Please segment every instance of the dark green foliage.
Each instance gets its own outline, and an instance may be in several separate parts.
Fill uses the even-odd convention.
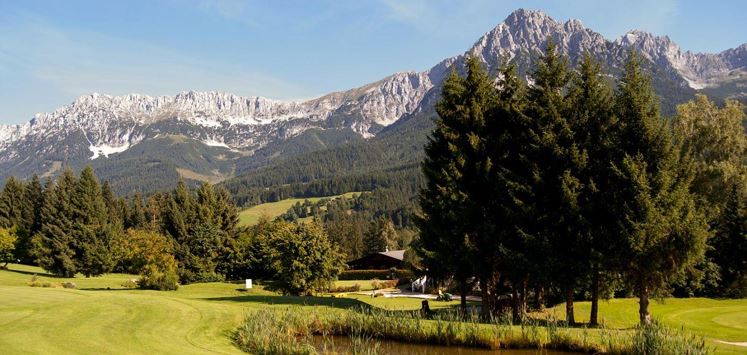
[[[229,201],[227,193],[221,189],[216,190],[208,184],[202,184],[195,193],[190,192],[184,182],[180,181],[172,193],[163,197],[162,206],[157,209],[162,211],[161,217],[163,232],[171,237],[175,243],[175,253],[180,279],[183,283],[214,281],[223,279],[229,271],[231,260],[225,258],[233,254],[234,239],[239,235],[236,226],[238,220],[236,208]]]
[[[567,320],[573,324],[573,298],[589,284],[593,301],[592,322],[596,322],[596,300],[602,290],[608,290],[619,273],[641,299],[641,320],[648,321],[648,297],[668,291],[668,287],[702,260],[708,228],[690,190],[693,175],[690,161],[681,157],[670,128],[659,115],[657,99],[635,56],[630,59],[616,98],[591,57],[584,57],[577,73],[569,74],[565,59],[557,55],[551,43],[532,75],[533,84],[525,91],[512,65],[503,65],[498,83],[495,87],[475,60],[467,61],[467,76],[463,79],[454,73],[446,80],[438,109],[440,119],[426,148],[426,159],[422,169],[427,181],[419,202],[423,211],[419,251],[432,276],[453,277],[464,286],[471,275],[479,279],[483,298],[483,313],[497,311],[497,294],[510,292],[513,318],[520,321],[531,287],[538,299],[544,289],[566,299]]]
[[[262,220],[258,225],[248,230],[244,247],[246,257],[250,262],[248,270],[254,278],[264,278],[272,280],[271,287],[285,294],[294,295],[307,295],[328,289],[330,284],[342,270],[344,263],[342,256],[332,244],[323,229],[314,223],[296,224],[280,221],[271,222]]]
[[[614,168],[618,178],[613,187],[616,194],[609,207],[616,213],[621,233],[625,238],[622,247],[616,251],[626,260],[622,270],[629,284],[640,299],[640,322],[649,322],[648,298],[666,290],[668,286],[696,263],[702,260],[708,229],[704,215],[695,207],[695,199],[690,190],[693,175],[688,161],[680,158],[678,148],[674,144],[670,131],[659,115],[657,99],[650,86],[649,80],[640,69],[638,57],[632,52],[616,99],[620,122],[620,160],[616,160]]]
[[[72,277],[79,271],[75,261],[76,256],[75,241],[71,233],[75,228],[75,221],[73,220],[74,210],[71,202],[75,193],[77,179],[72,170],[66,169],[63,173],[54,183],[50,182],[45,188],[44,204],[41,209],[40,214],[41,226],[39,232],[32,237],[32,254],[39,266],[52,273],[67,277]]]
[[[731,190],[723,213],[715,229],[715,234],[710,243],[712,249],[707,253],[720,268],[720,294],[730,297],[747,297],[747,206],[745,206],[745,196],[744,191],[735,186]]]
[[[118,220],[110,221],[110,214],[100,186],[92,168],[86,167],[81,173],[76,185],[71,201],[73,212],[71,218],[74,227],[69,232],[74,240],[74,246],[76,250],[76,257],[77,271],[87,276],[97,276],[111,271],[115,264],[110,251],[112,237],[118,232]]]

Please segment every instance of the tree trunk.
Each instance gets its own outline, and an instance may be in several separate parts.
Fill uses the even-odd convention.
[[[491,317],[491,311],[492,311],[491,307],[489,287],[489,283],[486,277],[481,277],[479,281],[480,283],[481,298],[482,298],[481,302],[482,306],[481,313],[481,317],[485,320],[489,320]]]
[[[649,324],[651,321],[650,315],[648,310],[649,302],[649,291],[647,287],[642,287],[640,291],[639,300],[639,315],[641,324]]]
[[[512,297],[511,302],[512,312],[513,324],[517,324],[521,323],[522,320],[520,308],[521,301],[518,292],[517,287],[513,286],[515,287],[512,287]]]
[[[574,306],[574,302],[573,298],[574,296],[574,292],[572,288],[569,288],[566,292],[566,321],[568,325],[575,325]]]
[[[590,318],[589,322],[591,326],[598,326],[598,311],[599,285],[599,281],[600,276],[598,271],[594,270],[592,275],[591,296],[591,307]]]
[[[467,313],[467,298],[466,300],[468,286],[467,288],[467,283],[464,279],[461,283],[460,287],[461,291],[460,300],[460,304],[461,312],[463,317],[466,317]]]
[[[544,309],[544,298],[543,300],[544,288],[541,286],[536,286],[534,292],[535,290],[534,299],[534,305],[535,309],[539,311],[543,311]]]

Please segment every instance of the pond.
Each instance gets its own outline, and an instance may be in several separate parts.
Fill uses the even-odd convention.
[[[407,343],[394,341],[380,340],[370,341],[370,346],[374,346],[378,344],[379,350],[376,354],[385,355],[450,355],[454,354],[465,355],[532,355],[536,354],[551,355],[567,355],[576,353],[548,350],[530,350],[522,349],[492,350],[476,348]],[[317,336],[314,339],[314,345],[321,353],[351,353],[350,349],[354,346],[350,338],[342,336],[325,337]]]

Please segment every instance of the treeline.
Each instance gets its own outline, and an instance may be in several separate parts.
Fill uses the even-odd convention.
[[[428,143],[423,168],[427,186],[419,194],[422,213],[418,251],[432,275],[455,281],[463,296],[476,284],[480,286],[484,316],[510,309],[515,320],[521,320],[530,302],[540,309],[549,298],[566,300],[566,321],[574,323],[574,297],[588,295],[592,302],[590,323],[598,323],[598,299],[625,290],[640,298],[639,320],[649,322],[649,298],[666,295],[676,287],[716,295],[743,295],[747,293],[747,213],[744,208],[747,149],[743,107],[732,100],[720,109],[701,95],[696,101],[680,106],[675,121],[661,118],[658,100],[636,54],[631,52],[622,77],[615,87],[588,54],[574,72],[569,71],[567,62],[550,43],[526,86],[511,63],[501,67],[497,81],[486,73],[476,58],[467,61],[466,78],[452,72],[445,81],[437,111],[440,117]],[[721,277],[703,278],[709,272]],[[501,296],[511,295],[507,304]]]
[[[172,191],[152,194],[146,199],[137,194],[128,199],[116,197],[107,183],[100,184],[91,167],[85,167],[78,176],[68,168],[56,180],[48,180],[43,186],[36,175],[28,183],[10,177],[0,195],[0,261],[20,261],[27,264],[35,264],[56,275],[72,277],[79,273],[90,277],[112,272],[140,274],[139,287],[166,290],[176,289],[179,284],[241,279],[251,275],[276,277],[277,290],[292,294],[304,294],[319,289],[320,285],[334,278],[341,269],[342,257],[322,228],[314,225],[295,226],[290,224],[262,222],[262,227],[247,229],[238,228],[238,212],[226,189],[206,184],[190,190],[181,180]],[[310,276],[291,262],[296,256],[321,273]],[[310,253],[315,255],[309,259],[300,258]]]
[[[324,199],[314,202],[309,201],[299,202],[278,218],[288,221],[296,221],[303,218],[310,218],[324,227],[332,241],[349,260],[356,259],[369,254],[386,250],[396,250],[408,248],[417,235],[414,219],[416,207],[413,192],[392,188],[378,188],[370,192],[365,192],[349,198]]]
[[[43,186],[35,175],[28,183],[9,178],[0,196],[0,227],[13,228],[17,237],[15,255],[22,263],[35,264],[56,275],[72,277],[79,272],[87,276],[95,276],[115,271],[139,273],[146,266],[143,257],[150,259],[149,267],[157,268],[156,272],[172,281],[185,283],[223,278],[230,269],[230,260],[224,259],[237,235],[237,212],[225,190],[215,190],[205,183],[192,193],[181,181],[173,192],[154,194],[145,202],[138,194],[129,201],[116,197],[107,183],[100,184],[91,167],[85,167],[78,178],[71,169],[67,169],[55,180],[49,180]],[[143,255],[159,251],[172,256],[173,262],[164,262],[164,255]]]

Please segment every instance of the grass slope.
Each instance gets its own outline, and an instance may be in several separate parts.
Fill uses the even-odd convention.
[[[242,354],[231,342],[231,333],[240,325],[247,311],[270,307],[285,307],[292,305],[321,306],[325,311],[333,312],[374,302],[392,309],[417,308],[407,300],[375,298],[360,295],[359,299],[323,297],[285,297],[263,290],[260,286],[248,292],[239,289],[242,285],[226,283],[211,283],[182,286],[178,291],[166,292],[123,289],[120,285],[134,275],[115,274],[91,278],[77,277],[73,279],[51,277],[38,268],[11,264],[8,270],[0,270],[0,354],[94,354],[98,353],[117,354],[182,354],[203,353]],[[58,284],[68,281],[76,282],[78,289],[28,287],[32,274],[37,274],[40,281],[48,281]],[[456,305],[452,302],[436,304],[435,308]]]
[[[325,198],[331,199],[340,198],[350,198],[361,193],[359,192],[350,192],[345,194],[326,197],[300,198],[285,199],[280,201],[261,204],[242,210],[239,214],[239,225],[244,226],[249,226],[257,224],[261,216],[266,216],[271,219],[273,219],[288,211],[295,203],[302,203],[306,200],[313,202],[315,202]]]
[[[318,311],[332,313],[348,308],[367,305],[393,310],[410,310],[420,308],[420,300],[375,298],[365,295],[348,294],[347,298],[317,297],[283,297],[264,290],[259,286],[249,292],[240,290],[241,285],[226,283],[214,283],[187,285],[174,292],[147,291],[121,288],[121,283],[135,276],[119,274],[91,278],[77,277],[73,279],[55,278],[34,267],[10,265],[10,270],[0,272],[0,352],[10,354],[39,353],[59,354],[90,353],[124,354],[141,353],[175,354],[208,353],[232,354],[241,352],[231,343],[231,334],[242,322],[246,312],[269,307],[280,309],[289,305],[316,306]],[[667,299],[664,304],[652,303],[651,309],[654,316],[669,325],[706,337],[720,354],[747,354],[747,348],[717,343],[715,339],[727,341],[747,341],[747,300]],[[600,303],[600,314],[608,329],[629,329],[636,324],[636,300],[623,299]],[[32,274],[38,274],[40,280],[60,284],[67,281],[76,282],[78,289],[28,287]],[[588,316],[588,302],[580,302],[576,304],[577,317],[581,320]],[[432,308],[457,306],[458,302],[434,302]],[[548,311],[562,318],[562,307]],[[587,330],[578,328],[578,335],[586,334]],[[592,337],[596,331],[588,330]]]
[[[653,301],[649,307],[653,317],[671,328],[682,328],[691,333],[705,337],[715,346],[720,353],[732,353],[747,354],[747,347],[738,347],[721,343],[717,340],[731,342],[747,342],[747,299],[726,299],[722,300],[701,298],[678,299],[670,298],[659,301]],[[626,329],[634,327],[638,321],[638,303],[636,299],[614,299],[607,301],[601,301],[599,305],[600,322],[607,328]],[[574,302],[575,316],[577,322],[588,322],[590,309],[590,302]],[[555,319],[565,320],[565,305],[561,304],[547,311],[548,315]]]

